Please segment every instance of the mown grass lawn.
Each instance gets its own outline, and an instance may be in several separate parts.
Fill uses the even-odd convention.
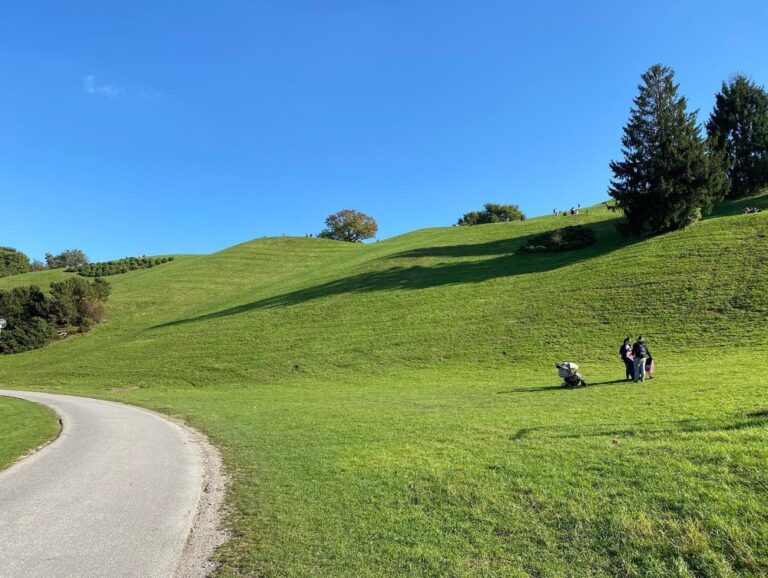
[[[59,428],[58,419],[54,413],[46,407],[23,400],[9,397],[0,396],[0,470],[8,466],[30,451],[51,440],[58,434]]]
[[[67,391],[126,401],[184,417],[222,447],[233,479],[229,500],[232,540],[220,550],[221,576],[477,576],[759,576],[768,574],[768,345],[768,213],[741,216],[739,203],[720,206],[717,216],[677,233],[632,243],[616,235],[612,214],[600,206],[577,218],[550,217],[509,224],[425,230],[363,247],[312,239],[265,239],[207,256],[181,256],[171,264],[115,277],[109,321],[92,332],[32,353],[0,359],[0,386]],[[594,227],[597,245],[569,253],[525,255],[516,252],[532,234],[575,223]],[[658,363],[657,378],[642,385],[625,384],[617,353],[622,337],[643,332]],[[578,361],[591,388],[560,390],[554,361]],[[0,287],[35,279],[34,275],[0,280]]]

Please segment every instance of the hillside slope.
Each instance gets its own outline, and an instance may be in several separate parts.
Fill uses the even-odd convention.
[[[89,335],[62,341],[44,350],[0,358],[0,386],[57,389],[125,400],[186,417],[224,447],[235,480],[231,499],[234,540],[222,550],[223,574],[326,575],[723,575],[768,573],[768,478],[760,465],[766,463],[766,323],[768,319],[768,213],[740,215],[740,204],[728,204],[717,215],[686,230],[634,243],[617,236],[614,216],[601,206],[580,217],[547,217],[506,224],[423,230],[370,245],[352,245],[317,239],[285,238],[255,240],[209,256],[180,256],[169,264],[114,277],[109,319]],[[530,235],[576,223],[590,223],[599,243],[574,252],[530,255],[515,253]],[[659,364],[657,380],[644,386],[625,385],[616,352],[624,335],[644,333]],[[577,361],[594,388],[562,392],[552,364],[561,360]],[[46,272],[0,279],[0,288],[38,280],[43,285],[63,272]]]
[[[514,372],[516,364],[536,365],[564,356],[589,365],[613,360],[618,338],[626,334],[647,333],[660,353],[684,351],[692,346],[712,350],[761,344],[768,303],[766,288],[766,214],[710,219],[687,230],[631,245],[616,235],[609,213],[600,207],[577,222],[592,222],[601,242],[591,248],[556,254],[519,255],[514,253],[529,235],[577,221],[569,217],[533,219],[523,223],[426,230],[366,246],[303,238],[263,239],[207,256],[183,257],[161,267],[109,278],[114,286],[109,322],[89,336],[6,361],[43,369],[38,357],[70,369],[61,381],[78,380],[78,370],[114,350],[121,352],[108,360],[121,374],[117,385],[254,384],[285,379],[354,376],[360,371],[388,374],[417,369]],[[6,278],[0,286],[47,281],[64,273],[48,272]]]

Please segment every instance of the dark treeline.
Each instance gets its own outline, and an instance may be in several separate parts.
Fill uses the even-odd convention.
[[[643,74],[622,139],[623,160],[610,162],[613,179],[608,190],[627,219],[622,228],[632,235],[649,235],[682,228],[708,214],[716,203],[724,198],[738,198],[755,194],[768,187],[768,95],[765,90],[743,75],[738,75],[722,85],[704,135],[697,121],[697,111],[688,111],[686,98],[679,94],[679,85],[674,82],[674,70],[656,63]]]

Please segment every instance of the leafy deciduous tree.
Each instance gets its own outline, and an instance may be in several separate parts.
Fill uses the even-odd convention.
[[[377,224],[374,218],[363,213],[353,210],[346,209],[330,215],[325,220],[326,228],[317,236],[323,238],[351,242],[360,242],[366,239],[373,238],[376,234],[378,229]]]
[[[76,249],[69,249],[57,255],[53,255],[50,253],[45,253],[45,260],[48,268],[52,269],[69,267],[73,267],[89,263],[86,255],[82,250]]]
[[[483,211],[473,211],[466,213],[458,220],[457,224],[462,226],[467,225],[467,226],[490,223],[505,222],[524,219],[525,217],[518,205],[510,204],[485,203]]]

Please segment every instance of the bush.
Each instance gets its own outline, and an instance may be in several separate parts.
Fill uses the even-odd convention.
[[[545,252],[555,252],[579,249],[593,244],[597,241],[593,230],[582,225],[579,225],[562,228],[532,237],[524,247],[520,250],[528,253]]]
[[[61,282],[51,284],[51,297],[47,297],[37,286],[15,288],[9,291],[0,291],[0,310],[9,324],[0,334],[0,353],[14,353],[42,347],[57,337],[57,328],[75,328],[85,332],[104,318],[105,310],[104,304],[112,290],[107,282],[101,279],[96,279],[91,282],[74,277]]]
[[[506,205],[491,203],[485,203],[483,211],[473,211],[466,213],[458,220],[457,224],[461,226],[469,226],[481,224],[504,222],[508,222],[516,220],[525,220],[525,216],[517,205],[510,204]]]
[[[51,284],[52,308],[53,313],[59,325],[84,326],[90,319],[88,313],[88,303],[104,302],[109,296],[111,289],[108,283],[100,278],[90,282],[77,277],[73,277],[61,282],[55,282]]]
[[[23,253],[11,247],[0,247],[0,277],[3,277],[31,271],[31,266],[29,258]]]
[[[105,316],[106,308],[103,303],[90,301],[83,304],[84,319],[91,323],[96,324],[101,322]]]
[[[34,317],[23,323],[18,323],[2,331],[2,341],[0,341],[0,351],[7,353],[12,353],[22,352],[43,347],[56,338],[57,333],[56,328],[51,322],[39,317]]]

